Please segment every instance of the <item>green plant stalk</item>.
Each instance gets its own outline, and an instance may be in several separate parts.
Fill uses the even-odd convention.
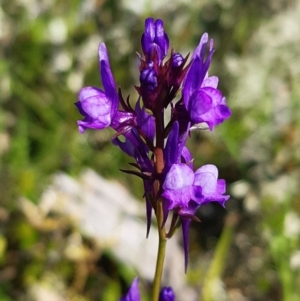
[[[162,203],[158,202],[157,210],[156,214],[158,225],[159,238],[158,251],[156,265],[155,273],[153,282],[152,295],[152,301],[158,301],[159,297],[161,283],[163,268],[167,241],[165,231],[165,227],[161,227],[160,224],[161,226],[163,220],[163,216]]]
[[[156,180],[153,185],[154,196],[155,200],[154,209],[156,215],[157,223],[159,238],[158,251],[156,265],[155,273],[153,281],[152,294],[152,301],[158,301],[159,297],[163,268],[167,241],[165,227],[161,225],[163,225],[163,211],[162,200],[159,196],[161,188],[160,185],[160,181]],[[165,165],[164,156],[164,121],[162,112],[162,108],[157,108],[157,112],[154,112],[155,117],[156,129],[156,147],[154,148],[155,164],[155,170],[158,175],[162,174]]]
[[[213,260],[209,268],[207,275],[203,284],[203,288],[202,301],[213,301],[215,300],[212,293],[212,287],[214,280],[220,278],[224,268],[224,266],[229,249],[230,245],[232,241],[236,223],[237,223],[237,218],[234,213],[228,215],[225,224],[223,231],[217,246]]]

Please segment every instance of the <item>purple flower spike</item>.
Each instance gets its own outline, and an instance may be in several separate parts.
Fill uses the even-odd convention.
[[[159,297],[159,301],[174,301],[176,300],[174,292],[172,288],[170,287],[163,287],[160,293]]]
[[[162,19],[158,19],[154,22],[154,18],[147,18],[145,21],[145,28],[144,33],[141,40],[142,47],[144,54],[149,58],[153,57],[155,50],[160,64],[166,56],[168,52],[169,44],[169,40],[167,35],[164,30],[163,23]]]
[[[81,133],[83,133],[87,128],[96,129],[102,129],[108,127],[111,123],[117,111],[118,105],[118,96],[116,92],[116,87],[115,83],[110,67],[108,55],[106,47],[104,43],[99,44],[99,64],[100,70],[104,91],[94,87],[86,87],[82,89],[79,93],[78,97],[79,101],[75,104],[78,108],[80,113],[85,117],[83,121],[77,121],[78,126]]]
[[[189,114],[192,125],[199,123],[206,122],[211,130],[218,124],[229,118],[231,116],[231,112],[226,103],[226,99],[223,97],[221,92],[217,90],[218,80],[217,76],[208,77],[208,71],[214,50],[213,47],[213,43],[212,39],[208,47],[209,40],[207,32],[202,37],[192,57],[193,61],[184,81],[183,88],[183,98],[185,107]],[[208,48],[208,55],[206,53]]]
[[[132,283],[126,295],[119,300],[121,301],[141,301],[138,285],[138,278],[136,277]]]
[[[143,196],[146,201],[147,237],[150,231],[152,211],[156,214],[161,227],[165,226],[171,210],[172,214],[169,230],[163,231],[167,239],[171,238],[181,221],[186,271],[188,262],[188,232],[192,220],[198,220],[195,214],[199,207],[210,202],[217,202],[223,206],[230,196],[225,195],[226,185],[224,180],[218,178],[218,169],[213,165],[205,165],[194,172],[193,157],[186,145],[190,132],[196,129],[212,129],[218,124],[230,117],[231,113],[221,92],[218,88],[218,77],[207,75],[214,52],[213,41],[205,32],[188,63],[189,55],[184,57],[172,47],[168,59],[169,45],[169,39],[164,29],[164,22],[160,19],[147,18],[141,40],[142,52],[139,56],[140,83],[134,87],[138,95],[136,105],[133,107],[130,95],[124,98],[121,88],[117,89],[110,65],[107,49],[104,43],[100,43],[98,52],[100,75],[103,88],[89,86],[82,89],[78,94],[77,108],[84,119],[77,121],[79,130],[82,134],[87,128],[100,130],[109,127],[117,131],[112,138],[112,143],[119,147],[121,151],[133,158],[130,169],[120,169],[125,173],[137,176],[143,181],[144,191]],[[137,277],[133,282],[127,294],[119,301],[141,301]],[[160,294],[159,301],[175,301],[175,296],[171,288],[163,288]]]

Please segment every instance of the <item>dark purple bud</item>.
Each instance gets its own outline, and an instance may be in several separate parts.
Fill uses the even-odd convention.
[[[161,19],[157,19],[155,22],[153,18],[147,18],[145,21],[145,29],[141,41],[142,47],[144,54],[151,57],[155,51],[160,65],[163,60],[168,52],[169,44],[169,40],[167,35],[164,31],[163,21]]]
[[[142,86],[147,88],[147,90],[151,91],[155,89],[157,86],[157,73],[151,68],[147,68],[143,70],[142,69],[140,76],[140,81]]]
[[[174,301],[176,300],[175,295],[172,288],[170,287],[163,287],[160,293],[159,300],[160,301]]]
[[[175,53],[172,57],[172,63],[173,67],[179,67],[183,64],[184,60],[183,56],[179,53]]]

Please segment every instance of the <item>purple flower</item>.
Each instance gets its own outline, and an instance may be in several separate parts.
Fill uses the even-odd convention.
[[[139,293],[138,282],[139,280],[137,276],[133,281],[126,295],[121,298],[120,301],[141,301],[140,292]],[[161,290],[159,297],[159,301],[175,301],[175,295],[172,288],[170,287],[163,287]]]
[[[115,83],[110,66],[107,50],[105,44],[101,43],[99,46],[99,65],[104,91],[95,87],[86,87],[81,90],[78,95],[78,102],[75,104],[80,112],[85,118],[82,120],[77,122],[79,130],[82,134],[87,128],[96,129],[103,129],[109,126],[119,131],[121,130],[120,127],[130,124],[134,117],[131,112],[118,111],[118,107],[119,101]]]
[[[172,56],[172,66],[176,68],[180,67],[184,62],[184,60],[183,56],[179,53],[174,53]]]
[[[172,288],[170,287],[163,287],[160,293],[159,297],[159,301],[174,301],[176,300],[175,295]]]
[[[224,206],[226,201],[229,199],[229,196],[224,194],[226,190],[226,184],[224,180],[218,178],[218,171],[215,165],[208,164],[210,165],[205,165],[195,171],[195,174],[187,165],[183,169],[184,164],[174,164],[168,173],[163,187],[164,191],[163,196],[165,198],[168,205],[168,210],[173,209],[181,218],[185,256],[185,270],[187,269],[188,257],[188,233],[191,219],[195,219],[194,215],[200,206],[212,202],[217,202]],[[173,186],[168,181],[168,179],[172,179]]]
[[[138,126],[139,126],[145,135],[148,140],[149,138],[149,140],[152,144],[154,139],[155,133],[155,118],[151,115],[147,113],[144,106],[141,107],[141,104],[140,99],[139,99],[136,104],[135,109],[135,113]]]
[[[146,88],[149,91],[153,91],[157,86],[157,74],[155,70],[151,67],[148,67],[141,71],[140,78],[141,86]]]
[[[191,153],[184,147],[187,135],[181,135],[179,129],[179,123],[175,122],[169,135],[164,154],[165,154],[166,168],[164,180],[162,187],[163,189],[162,197],[164,198],[163,204],[164,212],[164,222],[166,221],[169,211],[172,210],[180,217],[182,226],[183,234],[185,257],[185,268],[187,268],[188,256],[188,231],[192,219],[197,219],[194,216],[198,208],[202,205],[215,201],[219,203],[223,206],[230,196],[224,194],[226,190],[226,184],[224,180],[218,179],[218,171],[216,166],[210,164],[202,166],[194,172],[192,163]]]
[[[126,295],[119,300],[121,301],[141,301],[141,299],[138,286],[138,278],[136,277],[132,283]]]
[[[142,48],[145,56],[149,58],[153,58],[157,56],[159,63],[161,63],[166,56],[168,52],[169,44],[169,40],[167,35],[164,30],[163,23],[162,19],[158,19],[154,22],[154,18],[147,18],[145,21],[145,29],[141,39]]]
[[[173,164],[166,176],[163,186],[163,197],[167,199],[169,204],[168,209],[180,208],[179,212],[183,215],[190,215],[194,213],[194,208],[189,208],[189,202],[192,200],[199,205],[202,205],[214,201],[219,203],[224,207],[225,201],[229,199],[230,196],[224,195],[226,188],[226,184],[224,180],[218,180],[218,171],[216,166],[209,164],[201,167],[194,172],[190,167],[182,163],[180,164]]]
[[[109,127],[113,128],[116,132],[112,140],[122,151],[135,159],[135,163],[130,163],[136,170],[121,170],[127,173],[137,176],[142,179],[144,187],[144,196],[146,200],[147,228],[147,237],[150,229],[152,208],[158,217],[162,207],[156,205],[162,201],[163,218],[161,228],[165,225],[169,211],[173,212],[170,228],[165,237],[170,238],[176,229],[179,221],[181,221],[184,242],[185,260],[185,267],[187,267],[188,255],[188,233],[190,224],[200,206],[210,202],[217,202],[223,206],[230,196],[225,195],[226,185],[225,181],[218,179],[218,169],[213,165],[205,165],[194,171],[193,159],[191,154],[185,145],[192,126],[196,128],[198,123],[206,123],[211,130],[218,124],[230,117],[231,112],[226,104],[226,100],[218,88],[218,76],[208,76],[208,71],[214,51],[212,39],[209,41],[208,34],[204,34],[194,52],[190,63],[187,63],[189,56],[184,57],[172,48],[169,59],[165,59],[169,50],[169,39],[164,30],[163,20],[148,18],[145,22],[145,29],[141,39],[143,54],[139,56],[140,86],[134,86],[139,96],[134,109],[128,97],[124,99],[120,89],[117,93],[116,84],[111,69],[107,50],[104,43],[99,44],[99,66],[103,89],[95,87],[85,87],[79,92],[76,106],[85,119],[77,121],[79,130],[82,134],[87,128],[100,130]],[[133,281],[128,293],[121,301],[140,301],[140,295],[138,289],[138,278]],[[170,288],[165,288],[161,294],[160,301],[175,301],[175,296]],[[171,114],[171,119],[166,123],[165,113],[167,109]],[[177,95],[182,91],[181,99],[177,100]]]
[[[217,167],[211,164],[208,164],[201,167],[195,171],[194,187],[201,187],[201,192],[199,195],[199,189],[194,190],[195,195],[194,196],[194,200],[200,205],[202,205],[210,202],[215,201],[219,203],[224,207],[225,206],[225,202],[229,199],[229,195],[223,195],[226,190],[226,184],[225,180],[218,179],[218,171]]]
[[[186,75],[183,86],[183,100],[185,108],[189,114],[192,125],[206,121],[211,131],[214,126],[222,122],[230,117],[231,113],[230,109],[226,106],[226,99],[222,95],[221,91],[217,90],[218,80],[217,76],[208,77],[208,71],[213,53],[214,53],[213,44],[213,40],[210,40],[208,54],[206,54],[208,45],[208,35],[206,32],[201,38],[199,44],[195,50],[192,59],[192,63],[189,70]]]
[[[164,191],[162,195],[168,202],[168,210],[174,209],[174,208],[179,206],[184,208],[188,206],[188,204],[191,199],[193,195],[194,172],[190,167],[185,164],[173,164],[171,168],[167,174],[165,180],[163,184],[163,189]]]

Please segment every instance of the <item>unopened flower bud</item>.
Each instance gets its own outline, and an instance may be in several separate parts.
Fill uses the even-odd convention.
[[[172,57],[172,63],[173,67],[179,67],[183,64],[184,60],[183,56],[179,53],[175,53]]]
[[[142,86],[145,87],[146,87],[146,89],[150,91],[154,90],[157,86],[157,75],[155,71],[151,68],[147,68],[143,70],[142,71],[140,75],[140,81]]]
[[[161,291],[159,297],[159,301],[175,301],[176,299],[175,300],[175,295],[172,288],[170,287],[163,287]]]

